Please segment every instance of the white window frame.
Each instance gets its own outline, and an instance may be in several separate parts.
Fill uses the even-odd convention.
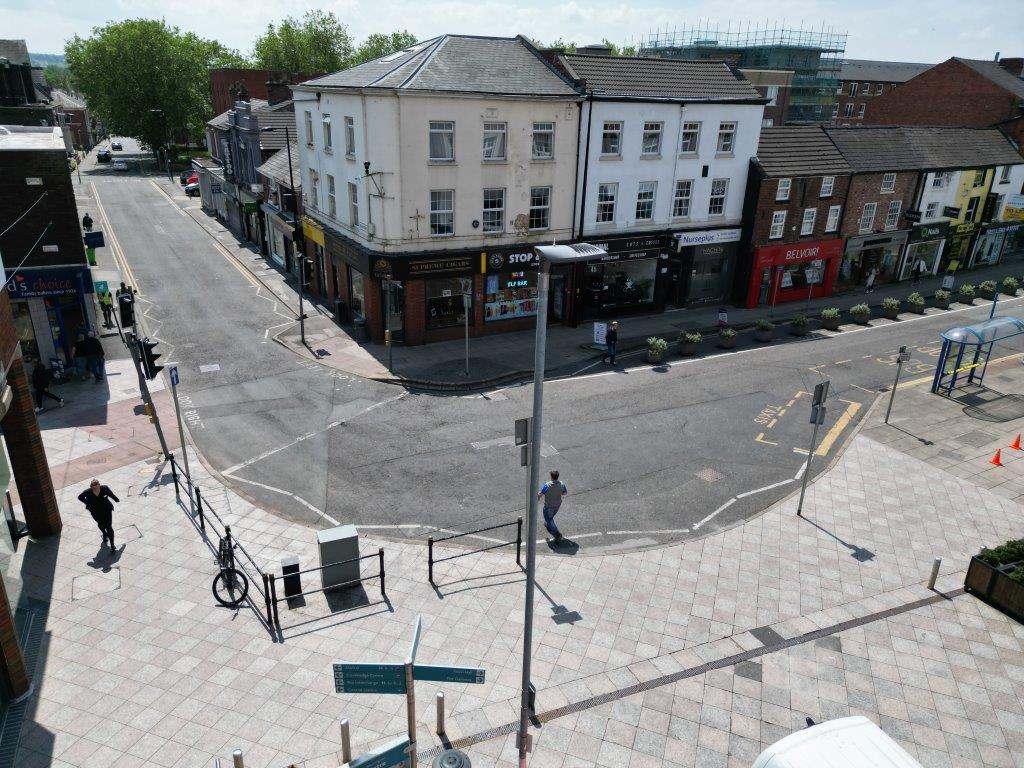
[[[328,215],[332,218],[337,219],[336,190],[335,179],[333,175],[328,174],[326,175],[327,183],[327,193]]]
[[[773,211],[768,237],[770,240],[775,239],[781,239],[785,233],[785,225],[787,214],[785,209],[780,211]]]
[[[680,219],[690,217],[692,208],[692,201],[694,184],[694,180],[690,179],[675,180],[673,195],[673,200],[672,217]]]
[[[502,188],[484,188],[482,196],[482,208],[481,227],[484,234],[502,234],[505,230],[506,189]],[[500,205],[494,206],[493,201],[494,197],[500,199]],[[488,207],[488,196],[492,197],[491,207]],[[491,223],[487,222],[490,217]]]
[[[967,199],[967,207],[963,214],[965,223],[969,223],[975,221],[978,210],[981,206],[981,200],[980,196],[973,196]]]
[[[777,187],[775,199],[777,201],[785,201],[789,200],[792,188],[792,178],[780,178],[777,183]]]
[[[933,178],[931,186],[934,188],[942,188],[946,186],[946,173],[942,172],[940,173],[938,172],[933,174]]]
[[[331,118],[329,113],[323,113],[321,119],[322,130],[324,143],[324,152],[329,153],[333,153],[333,141],[331,127]]]
[[[635,210],[635,221],[652,221],[654,217],[657,192],[657,181],[642,181],[638,183]],[[649,203],[649,214],[645,216],[641,216],[641,209],[642,205],[645,212],[648,210]]]
[[[699,153],[700,137],[702,123],[699,121],[683,121],[681,130],[679,150],[679,155],[695,155]],[[693,146],[689,149],[684,146],[691,137]]]
[[[833,205],[829,207],[824,232],[829,233],[837,231],[839,224],[841,209],[841,205]]]
[[[1010,165],[1005,165],[1001,167],[999,182],[1001,184],[1010,182]]]
[[[762,118],[762,127],[774,127],[774,118]]]
[[[555,123],[548,121],[533,122],[532,148],[531,149],[533,160],[553,160],[554,152]],[[536,140],[538,135],[547,135],[549,138],[549,150],[548,154],[538,154]]]
[[[603,183],[598,185],[597,190],[597,201],[595,213],[595,220],[597,224],[614,223],[617,201],[618,183]],[[603,194],[605,199],[601,200]]]
[[[862,96],[871,96],[871,86],[870,82],[864,82],[862,86]]]
[[[937,201],[927,203],[924,218],[928,219],[937,218],[939,217],[939,211],[940,203]]]
[[[823,176],[819,193],[819,198],[825,198],[830,197],[834,194],[835,176]]]
[[[815,224],[816,220],[817,208],[808,208],[803,210],[800,233],[801,236],[809,235],[813,234]]]
[[[601,157],[621,157],[622,149],[623,121],[604,121],[601,136]],[[606,151],[606,138],[614,144],[614,151]]]
[[[346,150],[346,156],[355,156],[355,139],[354,118],[350,116],[344,116],[344,123]]]
[[[732,154],[735,150],[738,125],[736,121],[722,121],[720,124],[716,147],[716,154]]]
[[[875,90],[875,94],[876,96],[881,95],[883,94],[884,88],[884,84],[882,83],[877,83],[876,86]]]
[[[312,114],[310,110],[306,110],[304,114],[306,137],[306,142],[307,146],[312,147],[314,146],[313,128]]]
[[[779,86],[775,85],[770,85],[766,87],[766,93],[765,95],[769,100],[766,106],[772,107],[777,106],[777,102],[779,90]]]
[[[729,184],[729,178],[712,179],[711,188],[711,192],[709,197],[708,212],[708,217],[719,217],[724,216],[726,207]],[[722,185],[722,189],[720,194],[716,194],[716,185]],[[719,206],[715,205],[720,201],[721,210],[716,213],[713,209]]]
[[[429,223],[431,237],[449,237],[454,235],[454,190],[450,189],[429,190]],[[435,233],[435,220],[438,226],[444,221],[441,217],[447,217],[449,231]],[[448,207],[444,206],[445,201],[441,196],[448,196]],[[438,203],[436,208],[434,202]],[[435,195],[439,196],[436,200]]]
[[[644,121],[641,150],[641,157],[657,157],[661,155],[661,151],[664,123],[659,121]],[[653,149],[648,150],[647,145],[649,137],[653,137],[655,141]]]
[[[975,176],[972,184],[972,188],[977,188],[983,186],[986,175],[986,169],[975,170]]]
[[[319,210],[319,178],[317,172],[311,168],[309,171],[311,193],[308,201],[312,209]]]
[[[893,172],[883,173],[880,191],[882,193],[890,193],[894,192],[896,183],[897,174]]]
[[[847,102],[844,107],[843,114],[844,118],[853,118],[854,106],[853,102]]]
[[[528,226],[531,231],[538,231],[550,229],[551,215],[551,205],[552,187],[546,186],[544,187],[532,187],[530,191],[530,201]],[[534,211],[544,211],[544,226],[533,226]],[[538,204],[535,200],[535,193],[543,190],[545,198],[545,204]]]
[[[859,119],[863,119],[865,115],[866,110],[866,106],[863,102],[858,105],[857,118]]]
[[[353,229],[359,226],[359,204],[358,187],[356,183],[348,181],[347,186],[348,190],[349,216],[350,225]]]
[[[429,120],[428,137],[428,161],[436,163],[451,163],[455,162],[455,122],[447,120]],[[435,134],[442,135],[449,134],[451,138],[450,144],[451,148],[451,153],[449,157],[434,157],[433,153],[431,137]]]
[[[508,130],[506,122],[484,122],[483,129],[482,158],[484,162],[503,162],[507,160],[507,150]],[[495,137],[500,144],[500,153],[488,155],[488,141],[489,137]]]
[[[850,82],[849,93],[850,97],[856,97],[858,93],[859,87],[859,82]]]
[[[877,212],[877,203],[873,202],[864,203],[858,225],[859,234],[872,233],[874,220]]]
[[[902,201],[897,199],[890,202],[887,211],[884,227],[885,231],[893,230],[898,228],[902,204]]]

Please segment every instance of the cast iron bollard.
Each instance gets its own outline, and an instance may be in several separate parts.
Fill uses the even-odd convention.
[[[516,544],[517,548],[516,555],[518,565],[522,568],[521,556],[522,534],[523,518],[519,517],[517,520],[517,539]]]
[[[385,588],[385,576],[384,553],[384,549],[379,547],[378,554],[379,558],[380,580],[380,588],[382,597],[386,597]]]
[[[445,704],[444,693],[439,691],[436,695],[436,732],[439,736],[445,733]]]
[[[269,575],[263,572],[262,576],[264,585],[264,594],[266,605],[266,617],[268,626],[273,626],[273,618],[271,604],[269,581]]]
[[[434,541],[432,536],[428,538],[428,580],[431,585],[434,585],[433,572],[433,547]]]
[[[239,748],[233,751],[233,768],[244,768],[243,757],[242,752]]]
[[[340,721],[340,730],[342,753],[342,763],[350,763],[352,759],[349,725],[349,720],[346,718]]]
[[[281,627],[279,619],[279,614],[277,604],[277,596],[276,592],[275,575],[273,574],[269,574],[271,602],[273,613],[273,625],[279,632]]]

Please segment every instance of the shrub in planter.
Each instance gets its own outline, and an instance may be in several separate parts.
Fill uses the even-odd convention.
[[[1010,296],[1015,296],[1020,284],[1016,278],[1012,277],[1007,277],[1002,281],[1001,292],[1004,294]]]
[[[934,297],[936,306],[942,309],[948,309],[951,298],[951,294],[948,290],[940,289],[935,292]]]
[[[997,287],[995,281],[989,280],[982,282],[979,286],[979,294],[984,299],[992,299],[995,295]]]
[[[661,363],[665,352],[668,346],[668,342],[659,337],[649,337],[647,340],[647,355],[648,361],[654,364]]]
[[[871,315],[871,311],[869,305],[865,303],[859,303],[850,308],[850,313],[854,321],[859,324],[864,325],[868,325]]]
[[[900,307],[900,300],[893,297],[886,297],[882,303],[883,314],[886,318],[895,320],[898,315]]]
[[[718,346],[724,349],[730,349],[735,347],[737,340],[737,332],[732,328],[727,326],[720,329],[719,333]]]
[[[918,292],[914,292],[907,297],[908,306],[911,311],[917,314],[923,314],[925,309],[925,298]]]
[[[766,319],[761,319],[755,322],[755,340],[763,343],[772,341],[773,336],[774,324]]]
[[[984,600],[995,607],[1010,614],[1019,621],[1024,621],[1024,539],[1010,542],[990,550],[984,550],[978,555],[971,558],[964,584],[965,590]]]
[[[809,330],[807,318],[802,315],[798,315],[791,320],[789,327],[790,334],[796,336],[806,336]]]
[[[823,309],[820,315],[823,326],[825,329],[834,331],[839,329],[840,321],[840,310],[834,307]]]
[[[970,284],[965,284],[960,286],[958,293],[958,298],[961,303],[968,304],[973,304],[975,297],[975,287]]]
[[[677,341],[678,349],[679,354],[683,356],[692,356],[696,354],[697,348],[702,339],[701,333],[694,331],[688,331],[679,334]]]

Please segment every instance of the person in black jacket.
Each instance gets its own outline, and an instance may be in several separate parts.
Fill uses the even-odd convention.
[[[43,396],[47,397],[58,402],[62,408],[64,404],[64,400],[49,391],[49,386],[52,380],[52,373],[40,360],[34,365],[32,373],[32,381],[35,397],[35,410],[37,413],[43,410],[42,406]]]
[[[605,338],[606,348],[606,353],[603,358],[602,362],[609,362],[613,367],[615,363],[618,335],[618,321],[613,321],[607,330]]]
[[[97,479],[93,479],[88,490],[84,491],[78,496],[78,500],[84,504],[97,524],[103,536],[103,543],[107,543],[108,539],[111,551],[115,551],[114,538],[114,532],[112,526],[112,518],[113,506],[110,501],[119,502],[119,498],[105,485],[101,485]]]

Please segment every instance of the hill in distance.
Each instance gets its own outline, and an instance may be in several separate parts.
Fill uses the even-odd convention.
[[[52,64],[60,66],[66,66],[65,56],[61,54],[30,53],[30,60],[34,66],[46,66]]]

